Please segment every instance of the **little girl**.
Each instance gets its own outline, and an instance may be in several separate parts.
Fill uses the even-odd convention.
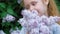
[[[58,16],[58,12],[54,3],[53,0],[23,0],[25,9],[32,11],[35,10],[38,12],[38,16],[40,16],[44,15],[48,17],[53,16]],[[60,25],[56,23],[55,23],[51,25],[50,25],[49,29],[51,26],[53,34],[60,34]],[[21,34],[28,34],[27,29],[24,27],[22,27]],[[51,22],[53,23],[52,20]],[[28,24],[27,22],[26,25]],[[29,16],[30,16],[30,15],[29,14]],[[38,29],[37,28],[37,30],[38,30]],[[41,33],[40,32],[40,34],[41,34]]]

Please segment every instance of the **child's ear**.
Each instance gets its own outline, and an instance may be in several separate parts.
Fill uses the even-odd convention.
[[[45,5],[48,5],[49,1],[50,0],[42,0]]]

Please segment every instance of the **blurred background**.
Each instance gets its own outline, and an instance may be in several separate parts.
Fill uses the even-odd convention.
[[[22,18],[21,11],[22,9],[25,9],[23,8],[23,4],[21,3],[22,2],[22,0],[0,0],[0,30],[4,31],[6,34],[10,34],[10,31],[12,29],[13,30],[19,29],[20,30],[22,28],[21,25],[17,22],[19,20],[19,18]],[[60,0],[55,0],[55,2],[60,13]],[[11,20],[6,20],[10,18],[13,18],[14,20],[11,19]],[[9,15],[11,16],[8,18]],[[6,18],[6,16],[8,17]],[[11,21],[11,20],[13,20]],[[5,18],[6,18],[6,19]]]

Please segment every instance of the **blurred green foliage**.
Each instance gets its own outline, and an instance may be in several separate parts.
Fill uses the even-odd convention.
[[[60,0],[55,0],[57,7],[60,13]]]

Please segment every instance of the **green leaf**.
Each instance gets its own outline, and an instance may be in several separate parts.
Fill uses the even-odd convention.
[[[12,15],[17,16],[17,15],[13,10],[10,5],[9,7],[8,5],[7,9],[7,13],[8,13]]]
[[[16,26],[12,24],[11,27],[13,30],[16,30]]]
[[[6,9],[6,4],[4,3],[0,3],[0,11],[5,11]]]
[[[5,11],[1,13],[1,18],[5,17],[7,15],[7,11],[6,13]]]
[[[0,3],[0,8],[6,8],[6,7],[5,3]]]
[[[17,27],[19,28],[20,31],[22,27],[22,26]]]
[[[11,25],[10,22],[6,22],[2,23],[2,26],[9,27]]]

